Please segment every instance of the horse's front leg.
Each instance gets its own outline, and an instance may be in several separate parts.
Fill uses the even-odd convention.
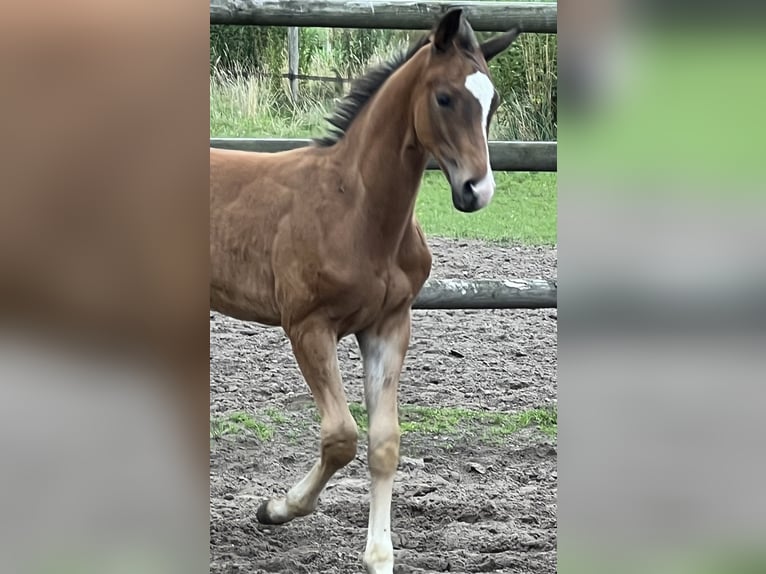
[[[363,358],[365,374],[364,390],[369,420],[368,442],[368,463],[371,479],[371,490],[367,542],[363,560],[369,574],[392,573],[394,564],[393,547],[391,537],[391,506],[394,477],[398,465],[400,434],[398,419],[398,386],[400,374],[409,343],[411,328],[409,308],[389,317],[357,336]]]
[[[321,417],[320,430],[320,456],[308,474],[290,489],[285,498],[274,498],[264,501],[257,511],[257,518],[262,524],[281,524],[314,511],[320,494],[331,477],[341,468],[347,465],[356,456],[358,429],[348,407],[337,360],[337,335],[322,323],[309,320],[292,328],[288,334],[298,365],[311,390]]]

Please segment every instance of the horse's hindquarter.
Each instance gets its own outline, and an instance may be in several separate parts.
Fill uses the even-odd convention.
[[[293,198],[291,189],[279,182],[279,162],[274,162],[276,154],[261,154],[210,149],[210,255],[211,259],[210,302],[211,308],[237,318],[272,325],[280,324],[279,311],[275,300],[272,256],[278,225],[289,211]]]

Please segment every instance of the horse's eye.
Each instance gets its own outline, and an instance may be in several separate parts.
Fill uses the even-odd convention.
[[[451,105],[452,101],[451,97],[445,93],[439,93],[436,97],[437,104],[442,107],[448,107]]]

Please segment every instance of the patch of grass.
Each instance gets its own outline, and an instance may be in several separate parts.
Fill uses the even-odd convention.
[[[360,432],[366,432],[368,429],[368,418],[365,406],[361,404],[357,403],[351,403],[348,405],[351,413],[357,424],[358,428]]]
[[[446,407],[424,407],[404,404],[400,410],[400,427],[403,434],[408,433],[438,434],[443,435],[456,434],[460,432],[462,423],[474,420],[479,412],[460,408]]]
[[[453,207],[449,185],[441,171],[425,173],[416,205],[416,215],[426,234],[447,237],[480,239],[505,242],[511,241],[536,245],[554,245],[557,241],[557,173],[509,173],[499,172],[495,173],[497,189],[490,205],[481,211],[473,213],[461,213]]]
[[[406,404],[399,407],[400,427],[402,434],[438,435],[442,437],[475,436],[488,442],[496,442],[525,428],[533,427],[550,438],[557,437],[557,411],[555,407],[536,408],[514,413],[506,413],[451,407],[432,407]],[[263,441],[270,440],[280,427],[290,422],[292,427],[280,430],[291,443],[298,443],[299,433],[307,432],[308,420],[305,416],[290,417],[284,412],[271,406],[264,411],[268,423],[243,412],[234,412],[223,418],[211,419],[211,438],[217,439],[225,435],[236,435],[250,432]],[[364,404],[350,403],[349,409],[361,433],[367,433],[369,428],[368,416]],[[310,419],[317,423],[321,420],[314,405],[308,407]]]
[[[253,434],[262,441],[268,440],[273,437],[274,427],[266,423],[256,419],[247,413],[241,412],[234,412],[225,417],[210,420],[210,437],[216,439],[226,435],[233,435],[248,432]]]
[[[491,425],[484,433],[486,438],[499,438],[513,434],[524,428],[534,427],[544,434],[552,438],[556,438],[557,434],[557,409],[552,407],[526,410],[513,415],[508,415],[500,414],[499,419],[494,415],[486,417],[481,421]]]
[[[287,418],[285,413],[273,407],[269,407],[264,410],[267,416],[273,423],[278,424],[282,424],[287,422]]]
[[[400,405],[400,427],[402,434],[413,433],[432,435],[442,435],[477,434],[490,442],[515,433],[524,428],[533,427],[549,437],[555,438],[557,434],[557,409],[553,407],[531,409],[515,413],[500,413],[452,407],[429,407],[414,405]],[[367,432],[369,427],[367,412],[363,404],[351,403],[349,408],[361,432]]]

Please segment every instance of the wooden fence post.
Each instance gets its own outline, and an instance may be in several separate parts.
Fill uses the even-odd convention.
[[[299,72],[299,27],[288,27],[288,69],[291,95],[293,103],[297,103],[298,99],[298,80],[297,76]]]

